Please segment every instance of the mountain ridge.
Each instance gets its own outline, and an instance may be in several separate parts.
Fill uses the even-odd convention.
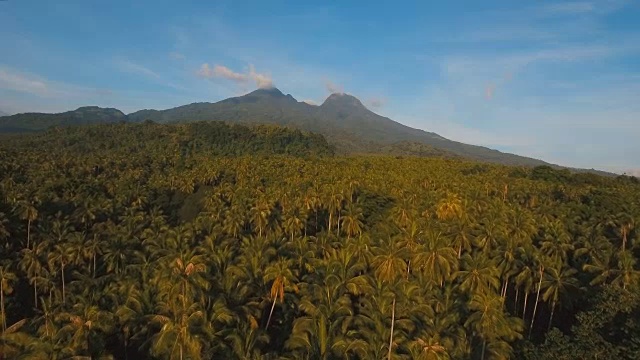
[[[115,108],[103,108],[96,106],[83,106],[74,110],[58,113],[44,113],[30,112],[4,116],[0,116],[0,132],[40,131],[55,126],[68,126],[85,125],[99,123],[109,123],[129,120],[127,115]]]
[[[321,134],[337,149],[338,153],[352,154],[365,153],[396,153],[403,149],[412,149],[409,154],[437,153],[429,149],[434,149],[448,156],[508,165],[527,166],[552,165],[541,160],[503,152],[482,146],[466,144],[445,138],[435,133],[410,127],[375,113],[369,109],[355,96],[343,93],[336,93],[329,95],[321,105],[311,105],[302,101],[298,101],[290,94],[285,94],[276,87],[265,89],[258,89],[241,96],[232,97],[215,102],[197,102],[163,110],[145,109],[126,114],[116,109],[91,106],[56,114],[29,113],[0,117],[0,133],[3,129],[35,131],[42,130],[52,126],[81,125],[91,123],[122,121],[141,122],[147,120],[162,123],[201,121],[223,121],[231,123],[273,124],[292,127]],[[424,149],[416,150],[419,144],[425,145]],[[394,145],[400,149],[393,150]]]

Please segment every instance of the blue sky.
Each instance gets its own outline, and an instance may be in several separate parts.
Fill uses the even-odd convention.
[[[162,109],[199,101],[216,101],[272,84],[299,100],[320,103],[332,92],[347,92],[360,98],[371,110],[413,127],[433,131],[451,139],[538,158],[563,165],[640,173],[640,2],[620,0],[568,1],[440,1],[400,2],[350,1],[347,6],[307,1],[46,1],[0,0],[0,110],[9,113],[32,111],[58,112],[86,105],[112,106],[128,112],[146,108]]]

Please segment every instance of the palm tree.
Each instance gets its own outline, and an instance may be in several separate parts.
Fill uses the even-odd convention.
[[[92,267],[91,265],[93,277],[97,276],[96,275],[97,267],[97,257],[102,254],[102,243],[99,239],[97,234],[94,234],[86,243],[85,251],[86,251],[85,255],[89,257],[91,261]]]
[[[306,275],[300,287],[300,291],[303,295],[299,305],[304,315],[295,320],[291,338],[287,341],[287,346],[292,349],[305,349],[312,358],[326,359],[333,355],[354,353],[362,355],[363,349],[367,344],[361,340],[353,337],[354,331],[350,325],[355,321],[352,299],[363,296],[370,291],[370,286],[363,274],[364,265],[358,261],[354,254],[346,250],[337,250],[333,249],[328,259],[315,261],[314,272]]]
[[[445,346],[442,345],[437,335],[427,334],[419,337],[415,340],[411,341],[410,347],[412,359],[421,360],[448,360],[451,358]],[[423,330],[423,334],[427,332]]]
[[[5,302],[5,295],[10,295],[13,291],[12,283],[17,280],[17,276],[12,272],[4,265],[0,265],[0,300],[2,323],[2,330],[4,334],[7,329],[6,323]]]
[[[102,310],[97,306],[80,302],[75,304],[70,312],[64,312],[58,315],[58,319],[63,325],[59,330],[57,337],[69,344],[74,356],[91,356],[100,352],[101,349],[92,349],[92,338],[105,336],[109,332],[112,325],[112,317],[109,312]]]
[[[301,209],[295,207],[291,207],[287,213],[285,213],[283,225],[283,230],[288,234],[290,234],[291,241],[293,241],[295,235],[300,235],[301,230],[306,227],[305,222],[306,216]]]
[[[29,345],[34,343],[34,339],[26,333],[19,330],[24,326],[28,319],[22,319],[3,330],[0,336],[0,359],[16,359],[27,354],[25,350]]]
[[[333,218],[334,214],[338,214],[338,217],[342,209],[342,204],[344,199],[341,193],[337,192],[332,187],[331,192],[329,197],[326,202],[329,215],[328,222],[328,228],[327,232],[331,233],[331,227],[333,222]],[[339,219],[338,222],[339,224]]]
[[[34,307],[37,308],[38,304],[38,281],[42,273],[45,266],[40,257],[48,245],[44,242],[40,242],[42,243],[36,245],[35,243],[32,249],[24,249],[22,252],[22,257],[20,263],[21,270],[25,272],[29,280],[29,283],[33,285],[34,289]]]
[[[469,304],[469,308],[472,312],[464,326],[471,327],[482,340],[481,359],[485,359],[487,342],[500,343],[507,345],[506,347],[496,347],[492,349],[506,350],[510,352],[510,347],[503,340],[512,341],[521,337],[521,332],[523,328],[521,320],[517,318],[509,317],[503,310],[503,303],[502,298],[494,294],[486,293],[479,293],[473,296]],[[508,357],[509,353],[498,353],[498,357]]]
[[[263,237],[263,233],[269,225],[269,218],[271,214],[271,208],[267,202],[261,202],[254,206],[251,210],[252,215],[251,216],[251,221],[255,228],[258,229],[258,233],[259,237]]]
[[[245,322],[241,322],[238,328],[226,335],[225,340],[231,343],[231,348],[238,359],[247,360],[257,360],[262,358],[261,346],[268,343],[269,339],[268,335],[263,330],[259,328],[257,322],[249,324]]]
[[[463,255],[461,269],[454,274],[454,278],[460,281],[459,285],[461,290],[466,291],[471,297],[475,294],[488,293],[496,291],[500,283],[498,277],[499,275],[497,267],[485,256],[476,253],[474,256],[467,254]]]
[[[531,320],[529,332],[529,337],[531,337],[536,316],[538,304],[539,302],[541,289],[542,287],[542,282],[544,277],[545,267],[545,258],[540,258],[542,259],[538,259],[538,270],[537,275],[539,279],[537,287],[535,303]]]
[[[264,277],[264,282],[271,282],[271,289],[269,295],[272,299],[272,304],[265,328],[268,329],[277,300],[280,299],[280,302],[284,302],[285,289],[291,289],[297,292],[298,290],[296,283],[297,279],[291,270],[292,266],[291,260],[287,259],[280,259],[273,264],[272,264],[265,270]]]
[[[429,232],[424,245],[415,256],[414,261],[416,268],[420,269],[427,279],[443,286],[444,282],[449,279],[454,271],[457,271],[458,264],[457,255],[455,249],[449,246],[449,241],[441,233],[433,231]]]
[[[470,224],[471,222],[468,215],[463,215],[463,216],[456,218],[449,229],[449,234],[453,241],[452,244],[457,250],[457,256],[459,260],[462,255],[463,250],[470,251],[472,246],[472,235],[470,231],[471,226]]]
[[[462,216],[465,210],[462,207],[462,201],[458,195],[454,193],[448,193],[446,197],[439,202],[437,207],[436,214],[439,220],[446,220],[458,218]]]
[[[38,216],[38,211],[35,207],[33,201],[22,200],[17,203],[16,210],[20,218],[21,219],[27,221],[27,243],[26,248],[29,248],[30,244],[31,226],[32,222],[36,220]]]
[[[398,278],[402,277],[407,265],[403,259],[403,249],[397,248],[394,242],[390,241],[375,250],[378,255],[374,257],[372,264],[376,278],[382,282],[391,285],[395,283]],[[394,292],[392,303],[391,325],[388,352],[388,359],[391,360],[395,320],[396,299],[396,295]]]
[[[244,218],[240,209],[236,206],[232,206],[226,213],[223,222],[223,228],[226,233],[236,239],[242,231],[244,227]]]
[[[343,212],[342,223],[342,229],[346,232],[348,239],[355,236],[359,236],[362,232],[363,228],[363,224],[362,221],[363,217],[362,210],[356,203],[350,202],[346,206]]]
[[[69,243],[62,242],[54,245],[53,251],[49,253],[48,260],[49,267],[52,269],[56,269],[56,273],[59,269],[61,278],[62,292],[62,298],[64,304],[66,302],[65,291],[66,284],[65,279],[65,267],[70,263],[73,254],[72,249],[69,245]]]
[[[620,251],[618,255],[618,259],[617,266],[612,272],[613,277],[612,284],[619,286],[626,290],[629,285],[636,284],[640,283],[640,271],[636,269],[636,260],[632,253],[628,250],[626,251]]]
[[[1,212],[0,213],[0,240],[4,240],[8,238],[10,235],[10,233],[8,229],[9,219],[7,219],[6,214]]]
[[[623,206],[623,210],[611,218],[608,223],[614,228],[620,238],[621,242],[621,251],[623,252],[626,250],[628,238],[631,232],[636,226],[636,222],[633,215],[634,213],[633,209],[632,209],[627,206]]]
[[[503,205],[495,205],[490,208],[488,212],[487,217],[483,219],[479,234],[475,239],[477,245],[484,253],[488,254],[497,247],[498,247],[502,240],[506,235],[504,224],[505,223],[502,210],[499,206]]]
[[[548,268],[544,275],[544,279],[541,284],[541,285],[545,290],[543,294],[543,300],[547,302],[551,301],[551,310],[548,328],[550,330],[551,328],[555,309],[559,301],[566,306],[571,302],[571,298],[575,296],[579,286],[577,279],[574,276],[578,273],[574,268],[564,267],[560,270],[553,267],[552,268]]]
[[[205,335],[208,329],[204,313],[201,309],[199,303],[193,303],[184,308],[182,306],[182,302],[160,302],[158,306],[160,313],[155,315],[150,316],[150,322],[160,327],[159,331],[152,337],[151,353],[156,356],[166,355],[171,359],[178,359],[183,360],[185,356],[191,359],[201,359],[203,342],[200,335]]]
[[[565,263],[569,251],[573,250],[574,246],[572,245],[570,237],[566,230],[565,226],[556,219],[545,227],[544,238],[540,248],[542,253],[555,263],[560,265]]]

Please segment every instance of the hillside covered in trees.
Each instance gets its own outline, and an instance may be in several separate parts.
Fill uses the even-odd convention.
[[[234,97],[212,103],[208,102],[194,103],[164,110],[141,110],[126,115],[118,110],[93,106],[57,114],[29,113],[0,117],[0,133],[42,131],[54,126],[82,125],[119,122],[139,123],[148,120],[164,124],[198,121],[223,121],[234,124],[266,124],[290,127],[321,134],[342,154],[389,154],[420,155],[445,154],[450,156],[501,164],[533,166],[548,165],[544,161],[506,153],[480,146],[470,145],[447,139],[437,134],[409,127],[373,112],[365,107],[360,100],[348,94],[338,93],[330,95],[323,104],[317,106],[298,101],[289,94],[285,95],[277,88],[255,90],[242,96]]]
[[[495,359],[640,359],[640,275],[639,258],[640,184],[636,178],[575,174],[545,166],[530,168],[491,165],[442,156],[430,158],[399,156],[337,156],[322,136],[284,128],[203,123],[167,125],[147,122],[50,129],[44,133],[6,136],[0,140],[0,359]],[[417,153],[434,151],[407,143],[402,145]]]
[[[77,109],[60,113],[25,113],[10,115],[6,115],[0,114],[0,133],[25,132],[42,131],[55,126],[67,126],[112,123],[127,121],[127,116],[119,110],[111,108],[102,108],[95,106],[85,106]]]

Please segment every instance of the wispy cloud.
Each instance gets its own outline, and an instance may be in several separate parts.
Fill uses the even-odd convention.
[[[119,70],[125,72],[133,74],[141,75],[150,78],[157,79],[161,78],[159,74],[148,68],[140,64],[134,62],[126,58],[118,58],[114,59],[114,63]]]
[[[251,63],[249,66],[249,77],[256,82],[256,85],[260,88],[269,88],[273,87],[273,82],[270,76],[271,75],[256,72],[254,67]]]
[[[313,100],[307,99],[304,100],[302,100],[302,102],[307,103],[307,104],[317,106],[318,104],[319,103]]]
[[[538,11],[541,16],[573,16],[588,15],[599,16],[608,14],[619,10],[633,2],[629,0],[597,0],[593,1],[582,1],[560,2],[540,6]]]
[[[248,81],[248,75],[239,73],[233,71],[225,66],[219,65],[215,65],[212,69],[208,63],[204,63],[201,67],[197,73],[201,77],[209,79],[216,78],[221,78],[233,81],[242,83]]]
[[[31,74],[20,72],[5,66],[0,65],[0,88],[15,91],[27,93],[39,96],[45,96],[50,95],[50,90],[45,79]]]
[[[326,80],[325,83],[325,88],[328,92],[332,94],[335,93],[342,93],[344,92],[343,87],[339,84],[333,82],[329,80]]]
[[[595,7],[594,3],[590,2],[582,1],[575,2],[566,2],[550,4],[543,6],[543,10],[548,13],[553,14],[575,14],[588,13],[594,11]]]
[[[207,63],[203,63],[197,73],[197,75],[203,78],[210,79],[219,78],[229,80],[239,84],[243,84],[251,80],[255,82],[258,88],[269,88],[273,87],[273,82],[270,75],[257,72],[252,64],[250,64],[247,72],[243,73],[236,72],[225,66],[216,64],[212,67]]]
[[[371,97],[373,98],[369,98],[367,102],[371,107],[375,109],[379,109],[385,106],[387,102],[387,99],[384,97]]]

